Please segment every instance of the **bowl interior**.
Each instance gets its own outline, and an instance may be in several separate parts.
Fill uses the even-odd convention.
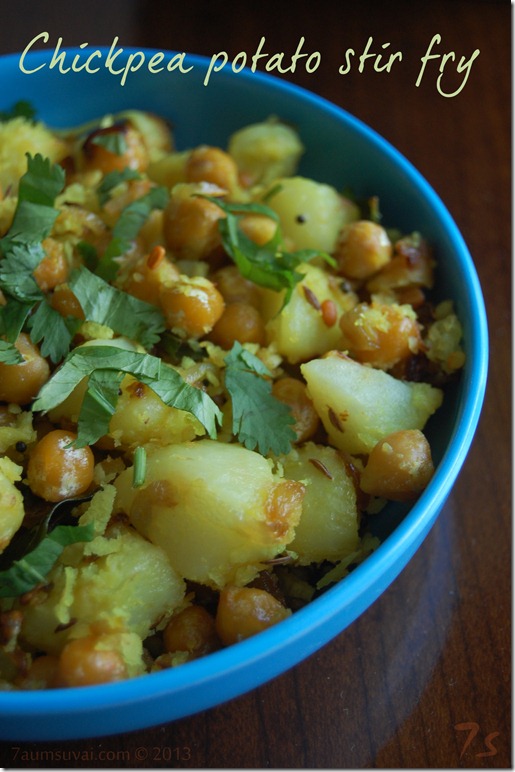
[[[433,481],[413,508],[391,504],[374,521],[373,528],[383,541],[381,547],[349,577],[287,621],[243,643],[177,669],[110,686],[36,693],[0,692],[0,737],[11,739],[61,739],[114,733],[171,720],[206,708],[247,691],[300,661],[344,629],[380,595],[408,562],[434,522],[466,457],[479,417],[486,382],[488,347],[484,304],[472,258],[447,209],[429,185],[404,157],[359,120],[315,95],[272,77],[247,71],[232,73],[229,67],[213,75],[207,87],[203,83],[209,61],[195,55],[185,58],[191,71],[150,73],[145,67],[129,74],[123,87],[119,76],[104,67],[98,73],[64,72],[49,67],[51,50],[31,53],[24,63],[35,71],[28,75],[20,70],[18,54],[0,58],[0,109],[8,109],[19,99],[30,101],[41,119],[55,127],[72,126],[107,113],[129,108],[151,110],[171,120],[178,150],[204,143],[225,146],[232,131],[274,114],[296,126],[307,149],[298,172],[342,189],[350,188],[359,196],[379,195],[384,225],[422,232],[434,246],[439,267],[437,278],[439,297],[452,298],[463,325],[467,361],[461,380],[448,391],[444,405],[427,426],[437,468]],[[128,49],[116,61],[120,68],[130,53]],[[70,61],[79,50],[67,52]]]

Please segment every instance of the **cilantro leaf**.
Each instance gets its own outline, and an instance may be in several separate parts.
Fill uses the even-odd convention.
[[[46,255],[41,242],[50,232],[58,212],[53,207],[54,200],[64,185],[64,170],[38,154],[32,158],[29,153],[26,173],[20,179],[17,204],[12,223],[6,236],[0,239],[0,250],[3,254],[0,264],[0,288],[8,300],[0,310],[0,333],[5,339],[1,346],[0,360],[13,364],[15,355],[14,343],[36,305],[45,298],[34,277],[34,271]],[[45,324],[50,312],[43,310],[31,322],[40,330],[39,341],[48,332]],[[45,322],[41,325],[41,316],[45,316]]]
[[[0,339],[0,362],[4,363],[9,365],[18,364],[23,360],[19,352],[13,344],[8,341]]]
[[[63,190],[65,182],[65,172],[62,167],[39,154],[32,156],[27,153],[27,172],[20,178],[17,204],[13,220],[7,236],[0,240],[0,246],[4,254],[9,250],[9,246],[13,241],[28,244],[35,242],[40,242],[50,234],[59,211],[53,207],[56,196]]]
[[[81,257],[83,264],[91,270],[95,270],[98,263],[98,253],[96,247],[89,243],[84,241],[79,241],[76,246],[79,253]]]
[[[109,419],[116,406],[121,374],[129,374],[148,386],[168,405],[192,413],[205,428],[210,437],[216,438],[216,423],[221,424],[222,414],[216,404],[205,392],[188,384],[177,371],[157,357],[147,354],[120,348],[115,345],[93,345],[79,347],[71,351],[63,363],[42,388],[33,406],[33,411],[47,411],[60,404],[84,378],[92,378],[91,387],[88,379],[89,396],[79,414],[78,438],[75,442],[76,447],[95,443],[105,432],[109,425]]]
[[[97,193],[100,205],[103,206],[109,198],[112,190],[124,181],[141,179],[141,174],[137,171],[129,167],[125,167],[122,171],[114,170],[105,175],[97,188]]]
[[[18,117],[22,117],[30,122],[34,122],[36,114],[36,112],[32,105],[27,100],[18,100],[13,106],[10,111],[0,111],[0,122],[6,122]]]
[[[0,307],[0,334],[4,336],[5,340],[14,345],[14,344],[22,330],[28,316],[33,307],[33,303],[27,303],[8,297],[5,305]]]
[[[6,303],[0,307],[0,333],[3,337],[0,341],[0,361],[6,364],[18,364],[24,360],[15,345],[15,343],[33,307],[33,303],[24,303],[8,296]]]
[[[23,302],[37,301],[43,297],[43,293],[37,284],[33,274],[38,265],[45,256],[45,252],[40,243],[12,243],[5,257],[0,260],[0,287],[3,292]]]
[[[112,239],[99,261],[96,272],[100,277],[108,281],[115,277],[119,266],[115,259],[128,251],[142,226],[148,218],[153,209],[162,209],[166,206],[168,199],[168,190],[163,186],[157,186],[152,188],[145,194],[125,207],[112,230]]]
[[[31,331],[31,339],[36,344],[41,343],[40,350],[43,357],[48,357],[55,363],[59,362],[67,355],[72,340],[82,322],[77,319],[66,319],[45,300],[38,304],[36,309],[28,320],[28,326]]]
[[[116,372],[98,369],[92,372],[89,377],[87,390],[81,406],[78,424],[78,435],[81,441],[90,437],[99,438],[108,433],[110,421],[115,411],[121,383],[125,375],[122,371]]]
[[[267,455],[270,451],[275,454],[288,453],[292,443],[297,437],[291,426],[295,421],[288,406],[272,396],[271,389],[270,373],[261,360],[242,347],[239,343],[235,342],[231,351],[226,357],[225,385],[232,399],[232,432],[244,446],[251,450],[257,449],[263,455]]]
[[[140,341],[145,348],[151,348],[159,339],[159,334],[165,330],[165,321],[162,313],[158,308],[112,286],[99,277],[83,267],[72,273],[68,283],[83,310],[86,319],[109,327],[116,332],[124,335],[134,340]]]
[[[109,152],[116,155],[123,155],[127,149],[127,143],[124,135],[118,131],[113,132],[106,132],[104,133],[100,132],[91,137],[91,143],[95,144],[103,148]]]
[[[58,164],[52,163],[49,158],[44,157],[39,153],[34,156],[27,154],[28,161],[27,170],[20,180],[18,196],[22,201],[30,202],[51,208],[57,196],[62,192],[65,182],[65,169]]]
[[[85,526],[78,526],[60,525],[56,527],[42,539],[34,549],[19,559],[13,562],[10,567],[0,572],[0,597],[16,597],[31,590],[39,584],[45,582],[48,574],[67,545],[79,542],[90,541],[94,538],[94,527],[91,523]]]
[[[305,276],[296,270],[299,265],[316,257],[321,257],[334,266],[334,260],[327,254],[317,250],[305,249],[290,253],[282,250],[282,235],[278,215],[268,206],[257,203],[240,204],[226,202],[217,197],[203,196],[220,207],[227,216],[218,220],[218,225],[225,251],[233,260],[244,277],[259,285],[279,292],[285,290],[283,306],[289,302],[294,288]],[[247,236],[239,226],[240,216],[247,213],[263,214],[275,220],[277,227],[274,236],[265,245],[258,245]]]

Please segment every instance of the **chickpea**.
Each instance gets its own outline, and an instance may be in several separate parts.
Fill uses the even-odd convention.
[[[370,293],[382,293],[412,286],[432,288],[434,279],[434,262],[430,248],[427,242],[417,234],[412,234],[401,239],[395,243],[392,259],[374,276],[367,281],[366,288]]]
[[[197,605],[190,605],[171,618],[164,631],[163,637],[165,649],[169,652],[185,651],[195,656],[201,656],[217,648],[218,640],[214,619],[204,607]]]
[[[45,358],[41,356],[39,349],[30,339],[26,333],[20,333],[15,345],[23,358],[22,362],[10,365],[0,362],[0,401],[23,405],[27,404],[35,398],[42,386],[46,383],[50,376],[50,368]]]
[[[256,284],[242,276],[237,266],[233,265],[229,265],[219,269],[213,275],[213,280],[224,299],[227,304],[235,302],[241,302],[246,303],[258,308],[260,304],[260,292]]]
[[[209,182],[229,192],[234,191],[238,186],[238,170],[235,162],[231,156],[226,152],[219,148],[206,146],[200,146],[190,153],[186,162],[185,174],[187,182],[193,183],[200,182]]]
[[[251,305],[243,302],[234,302],[227,305],[222,315],[210,333],[209,339],[224,349],[229,350],[236,340],[242,343],[256,343],[262,346],[266,343],[266,338],[264,322],[258,310]]]
[[[315,434],[320,424],[320,419],[314,408],[313,404],[307,393],[307,388],[303,382],[293,377],[286,377],[275,381],[272,387],[272,395],[289,406],[295,419],[295,423],[292,427],[297,436],[297,443],[305,442]]]
[[[21,689],[37,689],[52,688],[57,686],[57,678],[59,663],[59,658],[55,655],[48,654],[35,657],[32,662],[28,671],[20,680],[17,684]]]
[[[203,187],[199,185],[188,184],[184,183],[175,186],[169,201],[163,213],[163,230],[165,243],[176,259],[193,260],[207,259],[214,253],[221,248],[221,238],[218,227],[218,220],[225,216],[221,209],[214,203],[195,194],[203,193],[219,195],[221,191],[218,187],[212,186]]]
[[[64,248],[61,243],[50,237],[43,240],[42,245],[46,254],[34,271],[34,277],[39,287],[43,292],[47,292],[60,284],[64,283],[68,278],[70,267],[64,253]]]
[[[402,305],[405,304],[411,305],[415,309],[421,307],[424,303],[426,298],[423,290],[420,286],[412,285],[407,285],[409,286],[399,288],[394,292],[398,303]]]
[[[130,180],[105,203],[103,207],[102,214],[106,225],[111,228],[115,225],[124,209],[131,204],[146,195],[152,189],[152,182],[145,178],[143,179]]]
[[[146,302],[156,306],[160,306],[160,293],[164,285],[173,283],[178,280],[180,276],[179,272],[172,262],[168,259],[164,248],[158,245],[153,248],[148,255],[138,260],[132,269],[130,275],[121,283],[124,291]]]
[[[166,319],[167,327],[186,337],[199,338],[210,332],[223,313],[225,304],[222,296],[215,286],[210,280],[203,277],[196,277],[190,278],[183,275],[180,280],[173,284],[162,288],[160,295],[161,306]]]
[[[275,597],[265,590],[251,587],[240,587],[228,586],[221,591],[216,616],[216,627],[218,635],[223,644],[230,645],[250,637],[274,625],[290,616],[291,611],[282,605]]]
[[[390,261],[392,254],[392,245],[384,228],[376,223],[366,220],[359,220],[344,227],[339,235],[334,256],[338,263],[338,273],[351,279],[362,280],[367,279]]]
[[[140,171],[145,171],[149,163],[148,151],[141,134],[125,120],[111,126],[94,130],[86,139],[82,147],[82,161],[86,171],[98,170],[105,174],[114,171],[122,171],[127,167]],[[120,153],[115,152],[106,146],[110,139],[115,143],[117,139],[120,144]]]
[[[426,438],[420,430],[400,430],[389,435],[378,442],[371,451],[365,468],[361,475],[360,486],[363,491],[371,495],[398,501],[408,501],[416,498],[426,487],[434,473],[430,446]]]
[[[374,303],[361,303],[343,314],[340,320],[340,326],[343,336],[341,345],[359,362],[371,364],[382,369],[389,369],[418,351],[421,345],[421,335],[419,325],[411,309],[394,304],[390,305]]]
[[[77,298],[71,289],[67,284],[57,285],[50,299],[50,305],[64,317],[72,317],[77,319],[84,320],[85,316],[82,308]]]
[[[245,235],[255,243],[262,246],[270,241],[275,235],[277,228],[277,224],[272,218],[265,215],[257,214],[246,214],[240,218],[240,226]]]
[[[78,438],[75,433],[60,429],[51,431],[36,443],[30,454],[27,470],[27,481],[33,493],[50,502],[56,502],[79,495],[87,491],[93,481],[94,469],[94,455],[88,446],[77,448],[70,445]]]
[[[63,649],[60,656],[57,675],[57,680],[60,685],[68,687],[76,687],[107,683],[122,680],[127,677],[126,667],[123,661],[121,654],[116,651],[102,648],[102,636],[91,635],[68,642]]]
[[[268,496],[265,507],[267,523],[277,538],[283,538],[288,532],[291,526],[291,522],[296,520],[297,514],[299,518],[306,489],[304,483],[286,479],[274,485]]]

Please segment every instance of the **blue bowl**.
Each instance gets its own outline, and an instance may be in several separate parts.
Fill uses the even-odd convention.
[[[474,264],[462,236],[442,201],[416,169],[384,139],[350,114],[314,94],[273,77],[246,69],[233,73],[230,63],[211,75],[208,85],[204,85],[210,59],[187,55],[181,69],[151,71],[148,65],[156,50],[142,50],[146,62],[133,72],[128,67],[142,60],[132,48],[121,51],[109,68],[107,48],[91,58],[89,68],[99,67],[95,73],[50,67],[53,48],[28,53],[22,61],[19,54],[0,57],[0,109],[8,109],[19,99],[30,101],[41,119],[55,127],[75,125],[105,113],[131,108],[153,111],[168,118],[173,124],[178,150],[202,143],[225,145],[231,132],[273,114],[296,125],[307,149],[299,173],[341,187],[350,187],[360,196],[379,195],[384,224],[422,232],[434,246],[438,262],[437,288],[440,298],[452,298],[463,325],[467,360],[459,383],[448,392],[445,403],[427,426],[437,468],[430,485],[412,508],[392,504],[374,520],[382,545],[344,580],[284,622],[252,638],[180,667],[110,685],[28,692],[0,692],[0,738],[12,740],[50,740],[92,737],[134,730],[181,718],[221,703],[253,689],[299,663],[344,630],[378,598],[405,567],[433,525],[463,465],[479,419],[487,380],[488,338],[484,303]],[[67,50],[63,68],[71,67],[76,54],[78,66],[94,48]],[[163,66],[173,61],[173,52],[164,52]]]

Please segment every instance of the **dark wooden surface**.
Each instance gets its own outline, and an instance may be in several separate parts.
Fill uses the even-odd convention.
[[[322,65],[311,75],[301,68],[285,76],[351,111],[385,136],[418,167],[442,197],[464,235],[476,263],[488,307],[491,353],[487,396],[474,444],[452,495],[423,546],[385,594],[345,632],[301,665],[252,693],[194,717],[128,735],[63,743],[0,743],[0,763],[8,767],[33,767],[358,768],[511,768],[511,131],[511,6],[509,2],[368,2],[281,2],[237,3],[100,0],[41,2],[2,0],[0,7],[0,54],[22,50],[35,35],[47,30],[51,44],[110,44],[117,35],[120,44],[212,54],[225,49],[231,57],[242,51],[252,54],[263,35],[270,53],[284,52],[291,56],[303,36],[306,52],[320,51]],[[422,57],[435,33],[442,37],[437,52],[456,52],[442,75],[441,88],[452,93],[464,80],[455,71],[459,59],[480,50],[462,90],[451,98],[440,95],[436,86],[441,59],[429,62],[417,87]],[[403,59],[388,71],[375,72],[373,58],[344,76],[337,74],[347,48],[361,52],[371,36],[375,53],[403,52]],[[82,762],[60,761],[70,749],[84,753]]]

